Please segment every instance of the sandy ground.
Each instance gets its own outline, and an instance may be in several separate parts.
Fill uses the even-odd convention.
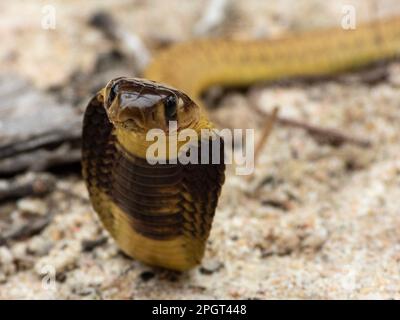
[[[368,148],[347,144],[336,146],[320,143],[303,129],[277,125],[261,155],[253,179],[235,175],[233,167],[228,167],[227,176],[202,265],[183,275],[149,267],[124,256],[102,228],[88,201],[85,187],[78,176],[59,177],[55,191],[43,199],[25,198],[1,207],[0,223],[6,217],[17,223],[21,216],[40,217],[52,211],[52,222],[40,233],[22,241],[16,241],[0,246],[0,298],[99,299],[195,299],[206,298],[239,299],[309,298],[314,299],[400,299],[400,64],[395,62],[385,67],[388,76],[372,83],[365,83],[363,74],[355,74],[329,80],[310,83],[295,82],[288,84],[256,85],[245,92],[228,92],[210,113],[218,122],[234,128],[262,128],[262,121],[253,108],[269,111],[277,105],[280,109],[280,115],[325,128],[336,128],[352,136],[370,140],[372,145]],[[90,70],[99,51],[109,49],[110,45],[98,31],[86,25],[87,16],[100,6],[93,0],[81,5],[76,1],[53,1],[59,15],[59,27],[54,31],[42,31],[37,25],[41,12],[35,1],[24,4],[1,4],[0,11],[7,13],[1,23],[9,29],[0,28],[5,37],[0,63],[10,72],[16,72],[28,78],[39,88],[48,88],[67,81],[75,69]],[[213,34],[240,37],[275,37],[287,31],[304,30],[335,24],[341,12],[341,0],[329,5],[324,1],[282,1],[279,6],[254,0],[250,1],[234,1],[229,10],[229,19],[216,29]],[[173,2],[167,6],[164,1],[133,1],[134,7],[126,1],[118,1],[111,10],[124,27],[135,31],[152,48],[157,41],[182,41],[193,37],[192,31],[200,16],[206,2]],[[361,20],[375,18],[374,2],[367,6],[365,1],[345,1],[355,4]],[[400,12],[398,1],[379,1],[380,14]],[[33,47],[28,53],[22,49],[24,44]]]

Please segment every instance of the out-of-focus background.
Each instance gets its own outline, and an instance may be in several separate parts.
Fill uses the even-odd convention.
[[[248,39],[273,39],[285,34],[339,26],[343,15],[343,5],[354,5],[358,23],[400,14],[400,2],[396,0],[357,1],[289,0],[280,1],[238,0],[231,1],[125,0],[108,2],[96,1],[32,1],[2,1],[0,8],[0,298],[138,299],[167,298],[220,298],[231,299],[308,298],[318,299],[353,298],[400,299],[400,64],[396,61],[322,81],[282,81],[270,84],[256,84],[244,90],[227,90],[212,88],[205,97],[212,119],[218,124],[232,128],[256,128],[256,139],[266,122],[259,115],[279,106],[279,119],[261,154],[253,177],[236,176],[232,168],[227,168],[227,177],[202,265],[187,273],[179,274],[146,266],[123,255],[101,226],[88,201],[88,195],[80,176],[79,156],[81,118],[88,99],[112,77],[124,75],[139,76],[156,52],[175,43],[205,37]]]

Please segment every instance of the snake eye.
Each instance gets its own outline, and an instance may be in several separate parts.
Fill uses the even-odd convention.
[[[118,84],[114,84],[111,88],[109,93],[108,100],[108,105],[110,106],[114,100],[117,95],[118,88]]]
[[[177,104],[176,97],[172,95],[166,98],[164,102],[164,107],[165,117],[167,121],[171,121],[176,120],[177,106]]]

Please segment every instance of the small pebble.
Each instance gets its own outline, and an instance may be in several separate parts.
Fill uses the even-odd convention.
[[[199,270],[201,274],[209,275],[219,271],[220,270],[224,267],[224,264],[222,262],[212,259],[214,260],[208,260],[203,262]]]

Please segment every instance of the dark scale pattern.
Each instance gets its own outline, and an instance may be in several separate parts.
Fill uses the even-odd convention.
[[[106,193],[109,197],[111,194],[112,177],[111,174],[114,162],[114,157],[116,153],[115,141],[115,137],[112,133],[113,128],[107,117],[102,102],[98,100],[98,96],[94,96],[89,103],[87,107],[84,115],[82,137],[82,173],[89,192],[91,202],[94,209],[100,216],[104,224],[111,233],[113,218],[110,212],[104,204],[101,197],[101,193]]]
[[[182,170],[180,166],[172,165],[153,166],[148,164],[146,160],[132,155],[128,158],[125,152],[119,152],[118,165],[115,166],[112,174],[114,178],[113,191],[113,198],[116,204],[126,213],[131,224],[135,231],[147,237],[159,240],[163,240],[173,238],[181,234],[181,229],[182,219],[181,210],[178,206],[180,199],[179,188],[182,178]]]
[[[223,161],[224,157],[224,151],[223,140],[220,139],[221,146],[219,151],[220,153],[221,164],[191,164],[182,166],[184,172],[183,176],[182,187],[185,192],[182,194],[189,194],[192,199],[186,199],[183,195],[181,204],[184,219],[183,230],[183,234],[188,240],[186,243],[187,251],[195,253],[191,258],[194,265],[200,263],[205,249],[206,241],[209,236],[215,211],[222,186],[225,178],[224,174],[225,166]],[[211,153],[209,153],[210,158],[209,163],[211,163]],[[210,146],[207,150],[213,150]],[[198,152],[200,158],[201,152]],[[208,143],[207,141],[202,143]]]
[[[144,236],[159,240],[170,239],[183,234],[185,222],[191,225],[192,237],[202,239],[207,238],[217,202],[224,175],[224,165],[168,164],[151,165],[144,159],[132,155],[126,157],[127,151],[118,151],[118,165],[114,166],[113,173],[113,189],[112,196],[117,205],[127,213],[134,229]],[[122,149],[122,146],[118,145],[117,149]],[[190,214],[183,215],[190,210]]]

